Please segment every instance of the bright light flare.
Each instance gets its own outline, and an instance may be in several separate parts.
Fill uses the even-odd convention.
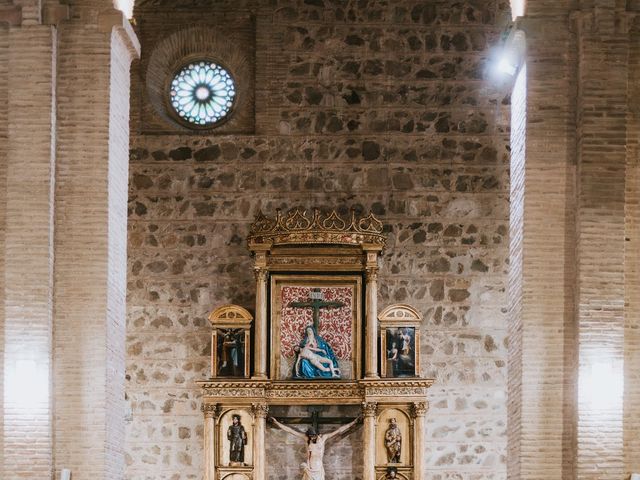
[[[5,400],[7,407],[16,410],[27,412],[31,412],[35,409],[40,408],[47,408],[49,400],[49,365],[46,363],[39,364],[34,360],[18,360],[12,365],[7,365],[5,381]]]
[[[117,9],[122,11],[125,15],[127,19],[131,19],[133,16],[134,0],[115,0],[115,5]]]
[[[512,18],[514,21],[519,17],[521,17],[525,15],[526,5],[526,0],[511,0],[511,6]]]
[[[623,367],[621,361],[596,361],[592,363],[581,366],[579,380],[579,404],[591,411],[602,411],[617,410],[622,408],[624,388]]]

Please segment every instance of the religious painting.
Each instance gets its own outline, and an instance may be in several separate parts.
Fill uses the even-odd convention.
[[[216,377],[243,377],[245,372],[245,330],[238,328],[227,328],[225,329],[219,329],[216,336],[217,346],[216,352],[217,356],[216,363],[217,368]]]
[[[386,378],[420,377],[420,337],[422,318],[420,313],[413,307],[403,304],[395,304],[387,307],[380,312],[378,316],[380,332],[381,376]]]
[[[276,379],[307,380],[328,380],[355,379],[359,377],[360,356],[361,290],[362,278],[358,276],[282,275],[271,276],[271,320],[272,324],[271,353],[272,377]]]
[[[213,327],[211,337],[211,378],[223,377],[234,378],[250,378],[250,338],[251,326],[253,318],[247,310],[237,305],[224,305],[213,311],[208,317]]]
[[[386,347],[386,370],[387,376],[395,378],[404,377],[412,377],[416,376],[416,352],[415,327],[395,327],[393,328],[387,328],[385,333],[386,339],[385,343]]]

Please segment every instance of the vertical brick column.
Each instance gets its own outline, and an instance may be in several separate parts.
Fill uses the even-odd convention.
[[[508,469],[510,479],[570,479],[572,474],[572,440],[573,370],[570,365],[573,353],[573,246],[573,210],[575,149],[571,51],[573,47],[568,2],[542,1],[528,2],[528,12],[522,26],[527,35],[527,63],[516,82],[512,100],[512,155],[511,166],[510,299]]]
[[[578,479],[621,479],[623,471],[623,413],[624,293],[625,289],[624,268],[626,138],[628,58],[628,43],[624,13],[602,4],[599,8],[578,14],[579,62],[578,80],[579,88],[578,110],[577,247],[577,317],[579,352],[579,388],[577,430],[576,474]]]
[[[625,202],[625,344],[624,369],[624,431],[625,475],[640,472],[640,398],[640,81],[640,30],[637,20],[629,35],[630,48],[628,84],[627,143],[627,152]]]
[[[0,256],[3,260],[0,266],[2,297],[0,324],[3,357],[1,361],[3,396],[1,400],[3,417],[1,445],[3,453],[0,478],[50,478],[52,465],[51,444],[51,350],[53,263],[53,199],[55,156],[55,92],[56,40],[55,31],[49,26],[25,25],[0,32],[1,79],[0,92],[3,111],[0,156],[1,225],[2,237]]]
[[[137,40],[130,27],[119,11],[105,11],[96,16],[90,15],[91,2],[85,2],[84,9],[79,8],[72,13],[73,20],[60,26],[58,87],[59,101],[58,167],[56,174],[56,204],[54,358],[55,446],[56,474],[62,468],[71,468],[74,480],[123,478],[124,472],[124,366],[126,263],[126,219],[129,123],[129,69],[131,60],[138,52]]]

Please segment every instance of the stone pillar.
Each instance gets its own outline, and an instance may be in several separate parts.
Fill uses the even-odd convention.
[[[217,447],[215,442],[216,434],[216,421],[220,411],[219,405],[206,404],[201,406],[204,414],[205,421],[204,430],[204,446],[205,480],[217,480],[215,469],[216,467],[216,449]]]
[[[418,480],[426,477],[427,468],[426,467],[426,458],[425,451],[426,447],[425,436],[426,421],[425,418],[428,407],[428,402],[418,402],[411,405],[411,415],[413,419],[414,427],[413,460],[414,462],[414,479]]]
[[[363,480],[375,480],[376,450],[376,446],[375,442],[376,436],[376,425],[377,403],[373,402],[363,402],[362,406],[364,418],[363,439],[363,461],[364,465],[363,470]]]
[[[253,455],[254,461],[253,480],[266,480],[265,436],[266,428],[266,418],[268,414],[269,407],[265,404],[252,404],[252,412],[254,417],[253,440]]]
[[[255,343],[254,374],[254,378],[263,379],[267,379],[267,346],[268,342],[267,325],[267,272],[266,268],[260,267],[256,267],[254,272],[256,279],[256,299],[255,322]]]
[[[366,302],[365,306],[366,316],[365,349],[365,379],[375,379],[379,378],[378,369],[378,346],[377,291],[378,268],[377,264],[378,252],[367,251],[366,282],[365,286],[366,292]]]

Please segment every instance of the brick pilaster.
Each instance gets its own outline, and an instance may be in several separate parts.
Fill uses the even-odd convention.
[[[56,406],[55,443],[56,473],[62,468],[71,468],[74,480],[123,478],[124,460],[124,365],[126,262],[126,219],[129,119],[129,65],[136,51],[130,28],[114,11],[98,16],[97,25],[89,25],[73,20],[60,27],[59,108],[58,166],[56,180],[56,271],[54,356],[54,398]]]
[[[2,294],[0,326],[3,331],[2,344],[3,420],[1,445],[3,452],[1,477],[6,479],[23,478],[49,478],[52,466],[52,418],[50,394],[53,267],[53,200],[56,132],[55,107],[56,33],[52,27],[34,25],[13,28],[2,33],[5,54],[2,59],[2,95],[6,101],[4,141],[0,152],[2,201],[0,205],[3,235],[0,256],[4,259],[0,266]]]

